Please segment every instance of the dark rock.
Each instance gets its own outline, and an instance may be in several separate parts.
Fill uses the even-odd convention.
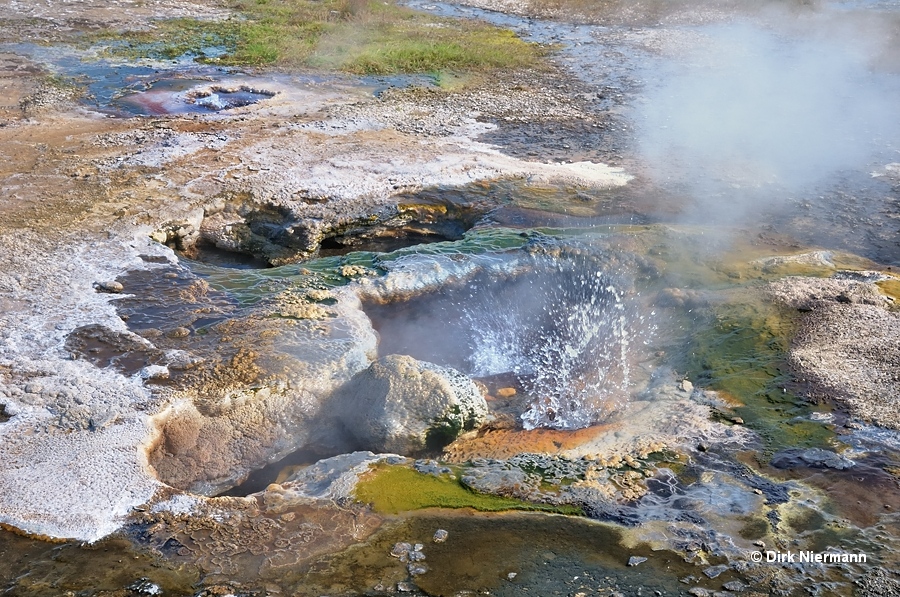
[[[769,462],[773,467],[784,469],[803,467],[808,468],[830,468],[838,470],[845,470],[855,466],[853,461],[834,452],[818,448],[803,449],[793,448],[776,453]]]
[[[413,549],[412,544],[405,542],[399,542],[395,543],[391,550],[390,555],[393,557],[399,558],[403,561],[407,560],[409,552]]]

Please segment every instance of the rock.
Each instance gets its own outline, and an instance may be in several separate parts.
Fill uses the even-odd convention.
[[[161,595],[163,591],[160,586],[152,582],[146,578],[142,578],[130,584],[127,588],[128,590],[139,595],[148,596],[152,596]]]
[[[391,550],[390,555],[393,557],[400,558],[403,562],[407,558],[410,551],[412,551],[413,547],[410,543],[404,542],[395,543]]]
[[[507,579],[508,581],[512,581],[516,578],[517,574],[516,572],[511,572],[507,574]]]
[[[188,337],[191,333],[189,329],[185,327],[176,327],[166,334],[168,338],[178,339]]]
[[[128,376],[141,372],[144,368],[164,361],[165,355],[141,337],[129,332],[122,332],[100,325],[87,325],[75,329],[66,337],[65,349],[74,359],[85,360],[101,368],[111,366]]]
[[[696,597],[709,597],[711,594],[711,592],[701,587],[693,587],[687,591],[689,595]]]
[[[306,296],[310,301],[320,302],[330,300],[334,300],[334,295],[330,290],[324,289],[311,289],[307,291]]]
[[[686,379],[681,379],[678,384],[678,389],[681,391],[689,394],[693,392],[694,385],[690,381]]]
[[[446,466],[442,466],[436,461],[428,459],[430,460],[418,460],[414,462],[413,468],[418,472],[425,474],[429,474],[439,478],[441,477],[448,476],[455,479],[452,469]]]
[[[487,418],[487,402],[472,380],[453,369],[419,361],[408,356],[390,355],[373,363],[369,368],[355,376],[335,394],[335,412],[340,413],[341,422],[361,447],[375,451],[408,454],[428,448],[437,449],[453,441],[461,432],[477,429]]]
[[[98,282],[95,286],[98,292],[111,293],[120,293],[124,291],[124,286],[120,282],[114,281],[108,281]]]
[[[331,501],[339,503],[351,499],[360,477],[368,472],[372,466],[380,462],[391,464],[399,464],[407,460],[395,455],[376,455],[370,452],[354,452],[321,460],[293,474],[283,481],[284,491],[282,499],[287,501],[302,500]],[[413,547],[407,543],[398,543],[393,547],[400,553],[408,553]]]
[[[353,278],[368,275],[372,272],[363,266],[355,265],[345,265],[340,268],[341,275],[347,278]]]
[[[639,556],[631,556],[626,564],[629,566],[636,566],[648,560],[648,558]]]
[[[119,418],[119,413],[114,408],[92,415],[88,422],[88,428],[92,431],[98,431],[103,429],[114,423]]]
[[[421,563],[409,563],[407,569],[411,577],[412,576],[417,576],[428,572],[429,568],[427,564]]]
[[[397,590],[400,592],[411,592],[416,590],[416,585],[410,582],[403,581],[397,583]]]
[[[150,239],[161,244],[165,244],[168,239],[168,235],[165,231],[157,230],[150,234]]]
[[[435,533],[432,540],[436,543],[442,543],[446,541],[449,535],[448,531],[442,529],[438,529]]]
[[[497,465],[476,468],[469,474],[463,476],[460,480],[463,485],[477,492],[494,495],[513,497],[524,499],[538,490],[541,479],[536,475],[530,475],[518,467],[510,467],[502,463]]]
[[[162,380],[167,379],[171,376],[168,367],[159,365],[150,365],[143,368],[137,373],[143,380]]]
[[[327,310],[317,304],[302,303],[287,304],[279,305],[278,310],[278,314],[283,317],[298,319],[303,319],[318,320],[325,319],[329,314]]]
[[[864,271],[840,270],[831,277],[836,280],[846,280],[870,284],[890,279],[890,277],[880,272],[871,270]]]
[[[819,278],[790,277],[769,284],[768,291],[773,298],[789,307],[806,312],[823,308],[835,303],[847,305],[856,304],[879,306],[886,306],[887,300],[874,283],[867,282],[864,278],[841,276],[827,279]]]
[[[818,448],[802,449],[796,448],[784,450],[773,455],[770,463],[773,467],[784,469],[800,467],[817,468],[830,468],[838,470],[845,470],[855,466],[854,461],[831,451]]]
[[[701,292],[694,290],[675,288],[666,288],[658,293],[657,298],[658,304],[670,307],[681,307],[689,309],[695,309],[707,305],[708,301]]]
[[[723,573],[728,570],[728,566],[724,565],[719,565],[715,566],[711,566],[703,570],[704,575],[711,579],[719,576]]]
[[[780,256],[776,256],[754,260],[752,263],[766,273],[777,271],[781,268],[793,266],[819,267],[826,268],[834,268],[835,266],[832,260],[833,254],[829,251],[814,251],[811,252],[793,255]]]
[[[742,592],[747,588],[745,584],[739,581],[731,581],[724,584],[723,587],[725,590],[733,592]]]

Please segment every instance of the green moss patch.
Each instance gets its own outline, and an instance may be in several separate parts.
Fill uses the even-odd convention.
[[[736,301],[716,307],[712,320],[701,324],[691,339],[685,366],[689,378],[703,386],[728,393],[745,405],[734,409],[747,425],[759,433],[765,442],[767,455],[788,447],[826,447],[835,434],[825,425],[804,419],[813,409],[808,403],[788,390],[792,380],[784,360],[796,325],[793,314],[776,306],[749,299],[745,302]]]
[[[394,514],[426,508],[472,508],[479,511],[492,512],[515,510],[542,511],[572,515],[583,515],[581,509],[575,506],[556,506],[532,503],[514,499],[475,493],[462,486],[458,480],[419,473],[409,468],[401,466],[377,465],[368,477],[360,481],[356,489],[356,497],[358,501],[371,504],[376,511],[382,513]]]

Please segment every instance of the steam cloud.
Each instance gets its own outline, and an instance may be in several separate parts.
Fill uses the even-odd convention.
[[[656,183],[693,196],[704,217],[739,217],[751,207],[773,206],[779,197],[813,188],[842,172],[871,168],[873,158],[900,162],[900,156],[889,148],[898,146],[900,89],[896,73],[878,72],[872,67],[885,56],[884,34],[877,22],[867,21],[866,26],[834,25],[839,19],[797,21],[795,17],[785,17],[776,29],[747,24],[730,24],[702,29],[704,41],[674,67],[648,77],[649,84],[637,109],[639,148],[648,165],[649,174]]]

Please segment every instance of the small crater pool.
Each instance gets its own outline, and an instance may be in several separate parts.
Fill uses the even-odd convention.
[[[276,96],[275,92],[244,84],[232,86],[213,85],[207,80],[180,78],[169,78],[146,82],[144,90],[128,93],[111,101],[110,106],[132,115],[157,115],[191,113],[213,113],[254,104],[258,102]]]

